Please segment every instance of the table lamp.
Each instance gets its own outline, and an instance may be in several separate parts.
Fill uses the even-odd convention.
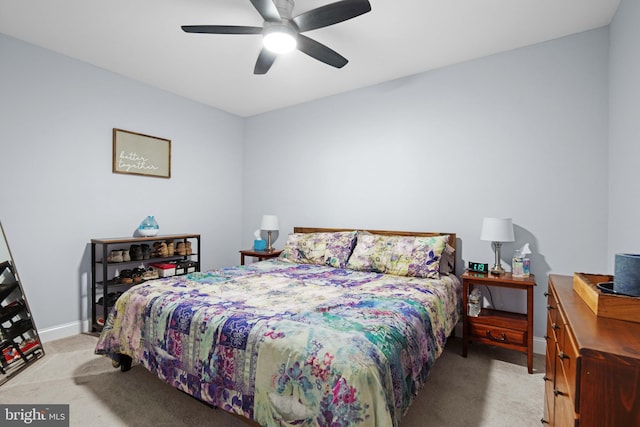
[[[495,264],[490,270],[491,273],[497,275],[504,274],[505,270],[501,267],[500,252],[501,246],[503,242],[512,242],[515,240],[513,226],[511,218],[484,218],[481,233],[480,240],[489,241],[493,242],[495,254]]]
[[[278,231],[279,229],[278,217],[274,215],[263,215],[261,223],[261,230],[267,231],[267,245],[266,252],[273,252],[274,250],[272,243],[272,231]]]

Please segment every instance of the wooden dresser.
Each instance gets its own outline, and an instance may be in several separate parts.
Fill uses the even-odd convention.
[[[573,276],[549,275],[546,347],[545,402],[543,424],[561,427],[567,426],[584,427],[617,427],[640,426],[640,323],[610,319],[596,316],[573,289]]]

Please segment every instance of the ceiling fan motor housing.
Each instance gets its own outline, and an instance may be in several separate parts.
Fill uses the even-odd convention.
[[[290,20],[292,16],[292,13],[294,5],[294,0],[274,0],[274,3],[280,15],[283,20]]]

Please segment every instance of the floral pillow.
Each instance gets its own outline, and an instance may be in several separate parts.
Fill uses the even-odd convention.
[[[416,236],[385,236],[359,232],[356,245],[347,264],[347,268],[360,271],[369,271],[404,276],[434,278],[439,278],[440,274],[439,267],[441,256],[449,240],[449,235],[424,237]]]
[[[357,233],[356,231],[347,231],[345,232],[303,233],[293,233],[289,235],[283,251],[279,257],[281,260],[298,263],[325,265],[343,269],[346,265],[354,245]]]

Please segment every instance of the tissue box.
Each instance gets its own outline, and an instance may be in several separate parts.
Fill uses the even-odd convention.
[[[150,263],[149,265],[154,267],[157,269],[159,277],[165,277],[174,276],[176,273],[176,265],[171,263]]]
[[[254,250],[258,251],[262,251],[266,249],[266,241],[264,240],[254,240]]]
[[[512,277],[530,277],[530,260],[527,258],[513,258],[512,263]]]

